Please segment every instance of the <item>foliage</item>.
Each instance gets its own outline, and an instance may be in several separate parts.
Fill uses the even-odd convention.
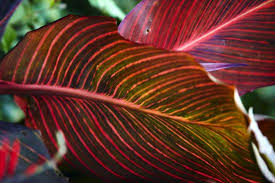
[[[40,130],[49,144],[56,143],[49,138],[54,131],[62,129],[67,139],[70,151],[68,155],[69,160],[82,169],[88,169],[104,179],[111,181],[117,181],[124,179],[132,181],[151,180],[157,181],[164,180],[169,181],[178,179],[187,181],[196,180],[237,181],[240,176],[253,180],[262,180],[248,151],[249,137],[246,130],[246,119],[234,102],[234,89],[230,87],[219,85],[209,79],[206,72],[192,57],[180,52],[170,52],[132,43],[120,37],[117,33],[116,21],[109,18],[68,16],[35,32],[29,33],[8,56],[4,58],[0,67],[1,79],[9,82],[2,82],[1,92],[5,92],[30,96],[17,99],[27,115],[26,121],[27,125]],[[227,159],[235,161],[239,166],[250,170],[253,174],[236,171]],[[144,151],[148,147],[147,143],[159,150],[151,153]],[[216,172],[216,167],[225,166],[222,173]],[[171,137],[166,139],[156,133],[161,129],[164,136]],[[212,149],[219,146],[223,146],[223,150]],[[161,159],[168,164],[154,162]],[[198,166],[205,169],[195,171]],[[35,55],[25,54],[34,51]],[[71,131],[65,126],[72,126]],[[204,154],[212,154],[211,158]],[[212,156],[219,160],[213,161]],[[232,170],[236,176],[231,176]],[[69,134],[76,134],[76,138]],[[145,161],[149,165],[142,165]],[[122,167],[117,168],[117,164]]]
[[[95,7],[102,11],[105,14],[119,19],[120,21],[124,19],[128,12],[130,12],[140,0],[89,0],[90,4]]]
[[[67,159],[76,166],[97,174],[104,180],[120,180],[125,178],[132,181],[151,180],[180,180],[189,181],[194,180],[207,181],[211,180],[220,181],[263,181],[249,148],[250,138],[247,129],[251,116],[247,116],[241,106],[235,104],[236,97],[233,88],[216,83],[209,79],[206,72],[189,56],[181,52],[167,51],[133,43],[119,36],[113,19],[100,17],[92,18],[69,16],[30,33],[22,39],[26,32],[38,28],[71,12],[104,15],[110,15],[121,21],[137,1],[100,1],[92,0],[77,3],[80,9],[72,8],[73,3],[69,0],[65,0],[66,5],[59,1],[29,1],[25,0],[18,9],[8,25],[1,43],[2,52],[6,53],[20,40],[19,44],[3,58],[0,68],[0,93],[17,95],[14,98],[26,114],[25,122],[29,127],[40,129],[52,154],[56,151],[55,142],[51,135],[61,128],[64,133],[69,150]],[[151,0],[144,0],[123,20],[119,30],[122,35],[139,33],[152,34],[156,28],[149,23],[161,5],[160,3],[150,4]],[[215,56],[209,60],[217,59],[221,65],[210,65],[208,70],[209,62],[201,64],[210,72],[213,68],[224,74],[228,69],[244,73],[242,67],[252,68],[250,77],[257,78],[257,86],[265,85],[273,79],[270,71],[264,74],[268,80],[264,80],[261,73],[251,63],[226,65],[223,60]],[[206,51],[208,60],[215,50],[231,57],[233,46],[237,48],[240,43],[236,44],[227,48],[228,44],[216,45],[217,41],[227,34],[223,32],[220,38],[218,33],[211,45],[208,41],[188,52],[198,60],[205,57],[200,54]],[[274,65],[265,63],[265,59],[272,58],[272,49],[254,44],[249,52],[242,52],[241,59],[253,59],[252,49],[262,50],[257,60],[272,71]],[[270,34],[261,23],[271,18],[273,5],[271,0],[258,6],[267,8],[264,16],[252,15],[258,17],[254,22],[259,34]],[[252,131],[252,135],[261,155],[268,164],[269,169],[275,168],[261,150],[261,143],[256,132]],[[266,91],[263,96],[268,103],[273,104],[269,97],[273,98],[274,87],[259,89],[256,94]],[[236,23],[237,29],[250,39],[258,38],[262,35],[251,36],[245,24]],[[243,4],[238,8],[245,12],[250,5],[257,11],[257,0],[254,4]],[[141,43],[149,38],[135,39],[143,36],[126,36],[127,39]],[[239,82],[237,87],[244,92],[248,90]],[[147,11],[137,22],[134,18],[139,19],[142,8]],[[169,22],[165,13],[160,19],[164,22]],[[23,118],[19,116],[10,120],[19,120]],[[154,20],[157,27],[163,24]],[[206,49],[200,49],[204,44],[208,45]],[[256,87],[250,83],[249,90]],[[249,93],[243,99],[248,98],[253,94]],[[266,129],[267,125],[261,125],[261,129]],[[164,39],[157,38],[154,43]],[[272,107],[268,114],[274,113]],[[135,21],[138,26],[130,25]],[[5,100],[11,96],[2,96]],[[194,27],[199,28],[202,22]],[[243,15],[249,17],[250,12]],[[269,35],[265,42],[269,43]],[[93,6],[87,8],[87,3]],[[219,26],[219,21],[213,20]],[[264,131],[270,134],[270,129]],[[221,52],[222,46],[226,50]],[[245,104],[250,105],[248,99]],[[267,124],[272,127],[273,122]],[[228,21],[222,18],[217,20]],[[160,33],[166,33],[166,29]],[[239,171],[240,168],[247,171]]]
[[[56,2],[47,0],[34,0],[32,1],[28,0],[24,0],[21,4],[17,9],[10,20],[6,31],[1,42],[2,49],[5,53],[9,51],[12,47],[14,47],[21,38],[28,32],[35,29],[39,28],[64,16],[65,12],[66,5],[60,2]]]
[[[219,0],[209,1],[179,1],[163,0],[159,1],[151,0],[144,0],[123,20],[119,27],[119,31],[122,36],[131,41],[143,44],[148,44],[160,48],[179,51],[184,51],[194,56],[199,63],[220,63],[243,64],[232,67],[211,72],[213,76],[227,84],[235,85],[241,95],[260,87],[274,85],[275,81],[274,70],[275,70],[274,57],[274,24],[269,22],[274,21],[275,13],[275,9],[274,2],[267,0],[260,0],[223,1]]]

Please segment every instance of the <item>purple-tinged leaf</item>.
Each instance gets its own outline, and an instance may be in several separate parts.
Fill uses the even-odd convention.
[[[56,183],[66,183],[67,181],[62,177],[57,175],[54,169],[45,170],[41,173],[32,175],[34,174],[28,171],[30,167],[37,166],[43,162],[47,162],[50,158],[48,151],[45,146],[38,131],[27,128],[21,125],[4,122],[0,121],[0,182],[5,183],[47,183],[51,182]]]
[[[201,64],[205,69],[205,70],[209,72],[212,71],[223,69],[234,67],[242,67],[247,65],[243,64],[239,64],[223,63],[201,63]]]
[[[0,0],[0,40],[3,34],[7,23],[12,14],[15,10],[18,5],[19,5],[22,0]]]
[[[0,67],[0,93],[14,94],[17,102],[26,113],[26,122],[29,126],[41,130],[43,136],[52,153],[56,151],[56,142],[53,135],[56,130],[63,130],[69,151],[65,158],[76,168],[93,173],[105,180],[112,182],[223,182],[262,182],[263,178],[250,152],[250,137],[247,130],[247,117],[238,107],[235,102],[236,93],[234,87],[218,84],[212,81],[205,70],[188,53],[168,51],[144,45],[135,44],[122,38],[117,31],[116,21],[112,18],[100,17],[87,17],[70,16],[30,33],[4,58]]]
[[[275,0],[143,0],[132,10],[122,22],[119,27],[120,34],[127,39],[139,43],[153,45],[155,47],[187,52],[194,56],[199,63],[220,63],[243,64],[248,65],[244,67],[233,67],[212,72],[214,76],[226,83],[236,85],[241,94],[243,94],[256,88],[275,84]]]

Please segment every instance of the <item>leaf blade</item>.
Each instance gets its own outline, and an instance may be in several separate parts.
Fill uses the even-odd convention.
[[[4,58],[0,68],[0,93],[11,93],[19,96],[23,99],[20,103],[27,116],[27,125],[40,129],[50,148],[55,142],[51,132],[61,129],[65,135],[70,152],[66,157],[75,166],[94,173],[104,180],[121,181],[140,181],[144,180],[151,181],[167,180],[171,182],[176,181],[214,180],[219,182],[240,180],[244,182],[248,180],[261,182],[262,178],[249,152],[249,135],[246,130],[246,117],[237,107],[234,100],[234,87],[220,85],[209,79],[204,69],[189,55],[181,52],[172,52],[132,43],[118,35],[115,21],[109,18],[69,16],[27,35],[20,44]],[[226,168],[226,177],[221,171]],[[221,145],[227,146],[221,149]]]
[[[161,48],[180,51],[181,50],[189,52],[192,55],[201,63],[217,63],[246,64],[246,67],[234,67],[218,71],[211,72],[217,78],[229,84],[237,85],[239,91],[243,94],[256,88],[274,84],[275,80],[273,72],[274,68],[274,32],[275,28],[274,23],[274,11],[275,5],[273,0],[245,1],[218,1],[186,1],[182,0],[168,1],[160,1],[144,0],[123,20],[119,27],[119,31],[122,36],[134,42],[152,45]],[[144,17],[139,15],[144,13]]]

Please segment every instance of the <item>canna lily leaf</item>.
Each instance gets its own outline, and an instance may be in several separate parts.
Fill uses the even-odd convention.
[[[256,88],[275,84],[275,44],[275,1],[271,0],[207,0],[143,0],[132,10],[122,22],[119,27],[120,34],[125,38],[138,43],[153,45],[155,47],[187,52],[194,56],[199,63],[220,63],[243,64],[248,66],[237,67],[233,67],[212,72],[211,74],[226,83],[236,85],[241,94],[243,94]]]
[[[49,161],[50,157],[48,151],[41,138],[39,131],[30,129],[25,127],[21,125],[4,122],[0,121],[0,181],[3,183],[38,183],[36,182],[45,183],[51,182],[56,183],[66,183],[67,181],[62,177],[57,175],[55,169],[51,168],[45,169],[39,174],[32,171],[29,171],[40,164]]]
[[[0,40],[4,32],[5,28],[6,25],[8,21],[12,14],[20,3],[22,1],[20,0],[1,0],[0,5]]]
[[[5,56],[0,67],[0,93],[7,93],[16,95],[16,101],[25,112],[27,125],[40,130],[51,152],[55,152],[57,146],[52,134],[57,130],[63,130],[69,151],[65,158],[70,164],[77,168],[96,175],[103,180],[114,182],[141,182],[145,181],[154,182],[258,182],[264,181],[250,150],[250,136],[247,130],[248,121],[246,116],[235,103],[236,92],[233,87],[219,84],[212,81],[204,69],[188,54],[181,52],[173,52],[133,43],[122,38],[118,33],[115,19],[104,17],[89,17],[69,16],[28,34],[9,54]]]

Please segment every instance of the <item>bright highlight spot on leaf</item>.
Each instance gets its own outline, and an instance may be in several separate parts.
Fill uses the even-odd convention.
[[[251,107],[249,110],[250,123],[249,128],[248,128],[250,132],[252,132],[256,139],[256,142],[257,146],[253,143],[252,142],[254,152],[259,166],[264,175],[269,181],[274,182],[275,182],[275,178],[274,173],[271,172],[267,165],[267,163],[271,163],[272,169],[273,171],[275,167],[275,154],[273,146],[270,143],[267,137],[264,136],[259,128],[257,123],[254,117],[253,110]],[[262,155],[266,157],[268,162],[265,162],[261,156]]]

